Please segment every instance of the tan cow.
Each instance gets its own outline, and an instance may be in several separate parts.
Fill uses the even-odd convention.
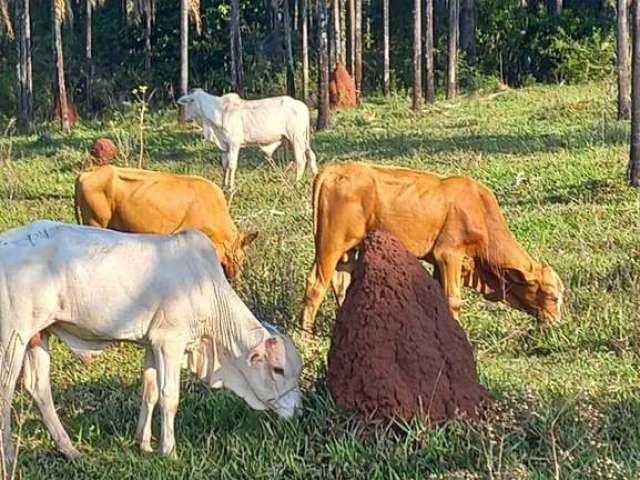
[[[213,243],[228,279],[237,277],[245,257],[245,248],[257,237],[257,232],[245,234],[239,232],[229,214],[225,198],[220,188],[203,178],[199,177],[108,166],[103,166],[80,173],[76,179],[75,188],[76,214],[79,223],[126,232],[168,234],[194,227],[203,232]]]
[[[426,172],[354,163],[327,166],[315,177],[313,192],[313,215],[316,256],[307,280],[302,323],[304,330],[313,331],[317,312],[330,282],[340,305],[344,297],[357,251],[356,247],[369,231],[378,228],[386,229],[398,237],[410,252],[434,265],[434,274],[444,289],[452,314],[457,318],[461,304],[461,286],[474,288],[490,301],[504,301],[516,308],[549,322],[559,320],[564,287],[561,280],[551,267],[537,264],[515,240],[507,226],[494,195],[480,183],[465,177],[442,177]]]

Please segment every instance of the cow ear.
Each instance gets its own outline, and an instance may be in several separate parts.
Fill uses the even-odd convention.
[[[193,98],[192,98],[189,96],[183,96],[178,99],[177,103],[184,106],[189,104],[193,102]]]
[[[257,231],[246,234],[243,234],[241,241],[241,244],[242,248],[245,248],[252,243],[256,239],[258,235]]]
[[[263,361],[265,357],[265,342],[261,342],[260,344],[248,352],[247,357],[247,364],[251,367],[255,366]]]

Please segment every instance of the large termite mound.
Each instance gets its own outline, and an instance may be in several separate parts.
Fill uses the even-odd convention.
[[[373,414],[386,417],[398,415],[408,420],[420,412],[435,424],[455,417],[462,413],[474,418],[490,395],[478,382],[472,348],[463,330],[451,315],[441,287],[428,273],[414,256],[391,234],[379,230],[369,234],[360,246],[360,254],[345,301],[337,316],[328,361],[328,382],[331,393],[337,403],[365,414]]]
[[[357,96],[355,82],[348,72],[342,65],[338,64],[332,73],[329,85],[330,104],[332,108],[352,107],[357,105]]]

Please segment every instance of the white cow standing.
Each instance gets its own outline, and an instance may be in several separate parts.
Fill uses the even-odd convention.
[[[210,241],[199,231],[189,230],[170,236],[129,234],[102,229],[44,221],[38,222],[0,234],[0,332],[2,415],[2,438],[7,465],[13,458],[10,418],[12,394],[21,368],[26,389],[31,394],[58,449],[71,459],[78,455],[60,421],[53,405],[49,375],[50,361],[46,338],[49,333],[57,336],[81,358],[87,360],[100,353],[113,341],[131,341],[146,347],[143,399],[136,438],[143,450],[150,450],[152,411],[158,400],[162,419],[160,450],[165,455],[175,455],[174,420],[179,401],[180,369],[183,356],[195,352],[196,363],[189,366],[212,387],[226,387],[240,396],[254,409],[271,409],[284,418],[292,417],[301,404],[298,386],[301,361],[290,339],[262,326],[228,284]]]
[[[305,165],[312,176],[317,173],[316,157],[310,146],[310,129],[309,110],[304,103],[287,96],[272,97],[259,100],[242,100],[235,92],[220,97],[208,94],[201,89],[195,89],[189,94],[181,97],[177,102],[182,108],[184,121],[196,120],[202,127],[205,139],[213,142],[223,151],[222,160],[224,172],[223,188],[233,189],[240,147],[256,145],[266,154],[267,158],[271,163],[273,153],[285,140],[291,145],[296,165],[296,182],[302,178]]]

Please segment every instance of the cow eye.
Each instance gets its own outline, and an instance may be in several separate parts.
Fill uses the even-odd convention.
[[[273,370],[274,373],[279,375],[284,376],[284,369],[280,367],[274,367]]]

